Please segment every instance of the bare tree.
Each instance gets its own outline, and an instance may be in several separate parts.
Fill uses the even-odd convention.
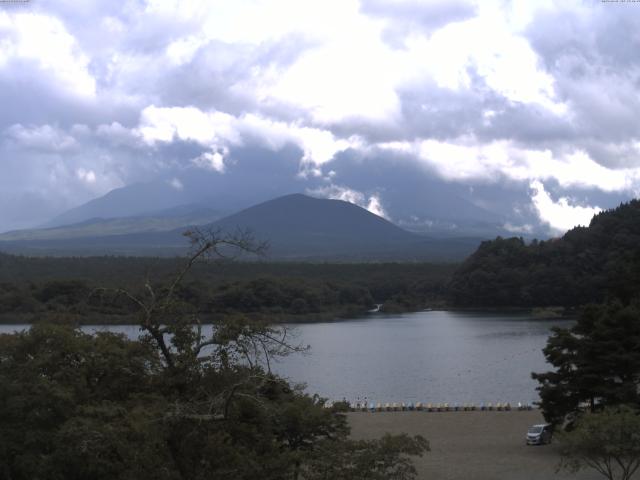
[[[122,287],[111,291],[128,299],[137,309],[140,328],[143,333],[142,339],[158,349],[167,372],[175,378],[174,387],[183,391],[192,376],[201,376],[208,372],[236,372],[222,389],[202,389],[195,393],[191,401],[177,403],[168,415],[204,419],[225,419],[233,399],[240,397],[250,398],[260,401],[255,391],[272,379],[271,364],[273,358],[305,351],[309,348],[293,344],[291,332],[285,326],[274,326],[261,322],[253,322],[243,316],[227,317],[204,326],[199,313],[179,299],[179,288],[196,263],[209,261],[235,259],[242,255],[263,255],[269,245],[255,241],[249,230],[239,230],[229,235],[220,231],[195,228],[184,233],[189,240],[191,246],[184,264],[169,283],[158,288],[147,278],[141,293],[134,293]]]

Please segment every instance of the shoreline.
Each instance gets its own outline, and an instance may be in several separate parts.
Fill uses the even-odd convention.
[[[362,311],[332,311],[318,312],[298,315],[292,314],[281,314],[255,313],[241,314],[254,321],[263,321],[272,325],[297,324],[336,323],[352,320],[364,320],[388,316],[443,311],[457,313],[513,314],[530,316],[531,320],[575,320],[577,313],[576,309],[566,310],[561,314],[544,313],[550,311],[555,313],[555,308],[538,307],[534,308],[508,307],[497,308],[471,307],[458,307],[438,305],[437,307],[427,307],[416,310],[395,311],[387,312],[383,310],[378,312]],[[61,321],[55,318],[42,320],[33,320],[40,315],[37,313],[5,313],[0,315],[0,325],[30,325],[38,323],[49,323],[69,325],[86,326],[112,325],[117,326],[132,326],[139,325],[134,321],[135,313],[123,315],[113,315],[96,313],[88,316],[77,313],[66,313],[68,321]],[[216,319],[228,315],[236,315],[233,313],[203,314],[202,325],[212,325]]]

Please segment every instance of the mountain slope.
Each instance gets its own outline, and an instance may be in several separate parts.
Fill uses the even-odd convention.
[[[501,189],[498,195],[494,188],[474,187],[447,181],[425,172],[423,166],[399,160],[390,163],[376,160],[367,161],[367,175],[363,175],[361,160],[355,158],[341,158],[326,167],[336,173],[336,183],[362,193],[365,202],[379,191],[379,199],[386,212],[402,228],[425,235],[443,238],[470,236],[492,238],[499,234],[509,234],[504,225],[538,224],[538,219],[514,213],[514,207],[520,212],[528,212],[529,196],[525,193]],[[275,152],[252,148],[244,148],[234,154],[234,159],[223,174],[196,168],[167,172],[147,183],[132,184],[117,189],[61,215],[45,226],[51,227],[76,223],[94,218],[115,218],[146,215],[149,211],[192,203],[202,204],[223,212],[233,213],[270,198],[275,198],[293,191],[317,192],[318,196],[331,196],[332,188],[328,188],[324,180],[311,176],[305,179],[300,179],[300,152],[296,147],[289,145]]]
[[[232,231],[238,228],[249,228],[257,238],[266,239],[271,243],[271,254],[276,255],[285,254],[289,256],[333,253],[338,254],[343,252],[387,250],[391,247],[421,242],[421,237],[406,231],[360,207],[350,203],[338,200],[318,199],[299,194],[294,194],[278,198],[249,208],[214,223],[211,227],[227,231]]]
[[[249,208],[213,223],[205,224],[202,228],[232,232],[238,229],[248,229],[252,231],[256,239],[269,241],[268,257],[274,259],[321,260],[454,260],[467,256],[478,244],[480,239],[433,240],[408,232],[358,206],[343,201],[312,198],[297,193],[274,199]],[[184,228],[161,232],[141,232],[124,235],[104,235],[85,237],[11,241],[0,242],[0,250],[35,254],[72,254],[81,255],[94,254],[167,255],[183,254],[188,244],[182,235]]]
[[[184,192],[171,187],[167,182],[152,182],[150,183],[140,183],[112,190],[103,196],[90,201],[66,212],[49,221],[43,227],[54,227],[78,223],[96,218],[104,219],[139,216],[151,211],[170,208],[182,204],[189,203],[189,198]]]
[[[114,218],[144,215],[148,212],[193,203],[204,205],[219,211],[230,213],[260,202],[267,198],[273,198],[292,190],[291,179],[296,179],[299,169],[300,150],[287,146],[278,151],[250,148],[242,148],[234,154],[235,163],[223,174],[198,168],[187,169],[165,174],[145,183],[130,184],[113,190],[102,196],[68,211],[43,226],[49,227],[72,224],[95,218]]]
[[[577,227],[566,233],[562,238],[525,244],[521,238],[499,239],[483,243],[473,255],[463,263],[453,277],[450,287],[452,303],[462,306],[561,306],[572,307],[591,302],[599,302],[608,296],[618,298],[626,302],[640,294],[640,200],[634,200],[615,209],[602,212],[592,218],[589,227]]]
[[[93,218],[77,223],[47,228],[19,230],[7,232],[0,235],[0,241],[62,240],[78,238],[133,234],[133,233],[169,231],[189,226],[207,224],[219,219],[222,215],[215,210],[196,204],[191,204],[165,210],[150,212],[145,215],[128,217],[104,218]]]

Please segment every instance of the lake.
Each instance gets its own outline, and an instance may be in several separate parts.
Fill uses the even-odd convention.
[[[524,314],[438,311],[427,311],[404,314],[372,314],[364,318],[334,322],[289,325],[296,330],[296,342],[312,346],[309,354],[288,356],[272,366],[274,370],[295,382],[307,382],[308,392],[334,399],[368,399],[375,402],[402,402],[461,403],[532,402],[537,400],[536,383],[530,377],[531,371],[544,371],[549,368],[541,351],[545,344],[552,326],[570,326],[573,322],[565,320],[538,320]],[[103,329],[122,332],[131,337],[139,335],[136,326],[107,326],[103,327],[83,327],[88,331]],[[26,326],[2,325],[0,332],[12,331]]]

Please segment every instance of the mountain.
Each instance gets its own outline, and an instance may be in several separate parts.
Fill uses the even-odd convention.
[[[459,306],[494,307],[508,306],[527,307],[554,306],[574,307],[593,302],[600,302],[609,296],[627,302],[640,295],[640,200],[633,200],[614,209],[601,212],[593,217],[588,227],[577,227],[569,231],[561,238],[527,243],[521,238],[498,239],[482,243],[476,252],[468,258],[454,274],[450,287],[452,303]]]
[[[148,182],[132,184],[119,188],[64,213],[42,226],[51,227],[73,224],[96,218],[105,219],[146,216],[148,212],[189,204],[198,204],[229,214],[290,192],[307,192],[320,197],[329,197],[344,194],[344,188],[361,198],[361,205],[376,199],[397,225],[407,230],[433,237],[476,237],[493,238],[497,235],[511,235],[504,226],[535,228],[539,223],[534,211],[526,207],[532,202],[528,194],[515,188],[495,192],[495,188],[478,185],[473,188],[456,182],[448,182],[435,175],[426,175],[423,168],[410,162],[394,161],[394,168],[389,168],[388,162],[380,160],[367,161],[367,175],[363,175],[361,161],[356,158],[342,158],[326,167],[336,175],[329,185],[325,177],[300,176],[300,151],[290,145],[276,152],[268,152],[263,149],[245,148],[236,153],[223,173],[194,168],[168,172]]]
[[[186,203],[184,196],[180,191],[175,191],[167,182],[152,182],[154,183],[138,184],[112,190],[105,195],[70,210],[58,216],[46,223],[43,227],[53,227],[74,224],[93,219],[102,219],[138,216],[146,212],[174,207],[179,203]]]
[[[145,215],[149,212],[176,207],[187,204],[195,204],[204,205],[221,212],[232,213],[267,199],[276,197],[292,190],[290,178],[296,178],[299,171],[299,150],[286,147],[276,152],[244,148],[234,154],[234,165],[222,174],[197,168],[188,169],[165,175],[144,183],[135,183],[115,189],[102,196],[61,214],[42,227],[52,227],[77,223],[94,218],[118,218]]]
[[[189,204],[158,211],[151,212],[138,216],[114,218],[93,218],[76,223],[47,228],[19,230],[7,232],[0,235],[0,241],[55,240],[128,234],[146,232],[155,232],[168,231],[195,225],[209,224],[223,216],[220,212],[197,204]]]
[[[271,200],[246,209],[217,221],[205,224],[201,227],[233,233],[238,229],[250,229],[257,240],[267,240],[270,245],[268,257],[272,259],[307,260],[459,260],[473,251],[481,240],[477,238],[433,239],[409,232],[362,208],[344,201],[313,198],[300,194],[293,194]],[[56,238],[34,237],[0,241],[0,250],[33,254],[64,254],[85,255],[92,254],[169,255],[183,254],[188,244],[182,235],[184,227],[168,231],[140,231],[135,233],[86,236],[67,236],[63,239],[59,234]]]
[[[347,258],[368,258],[393,256],[409,258],[416,255],[422,256],[420,249],[430,243],[440,243],[402,229],[383,218],[351,203],[339,200],[318,199],[300,194],[294,194],[278,198],[249,208],[214,223],[212,228],[227,231],[233,231],[239,228],[248,228],[253,232],[256,238],[269,240],[270,246],[269,255],[278,258]]]
[[[366,250],[383,246],[421,240],[418,236],[400,228],[385,219],[351,203],[339,200],[318,199],[300,194],[293,194],[274,199],[249,208],[214,223],[212,227],[227,231],[232,231],[238,228],[250,228],[257,238],[267,238],[273,245],[274,251],[288,250],[302,247],[305,251],[314,250],[321,252],[350,249],[356,246]]]

